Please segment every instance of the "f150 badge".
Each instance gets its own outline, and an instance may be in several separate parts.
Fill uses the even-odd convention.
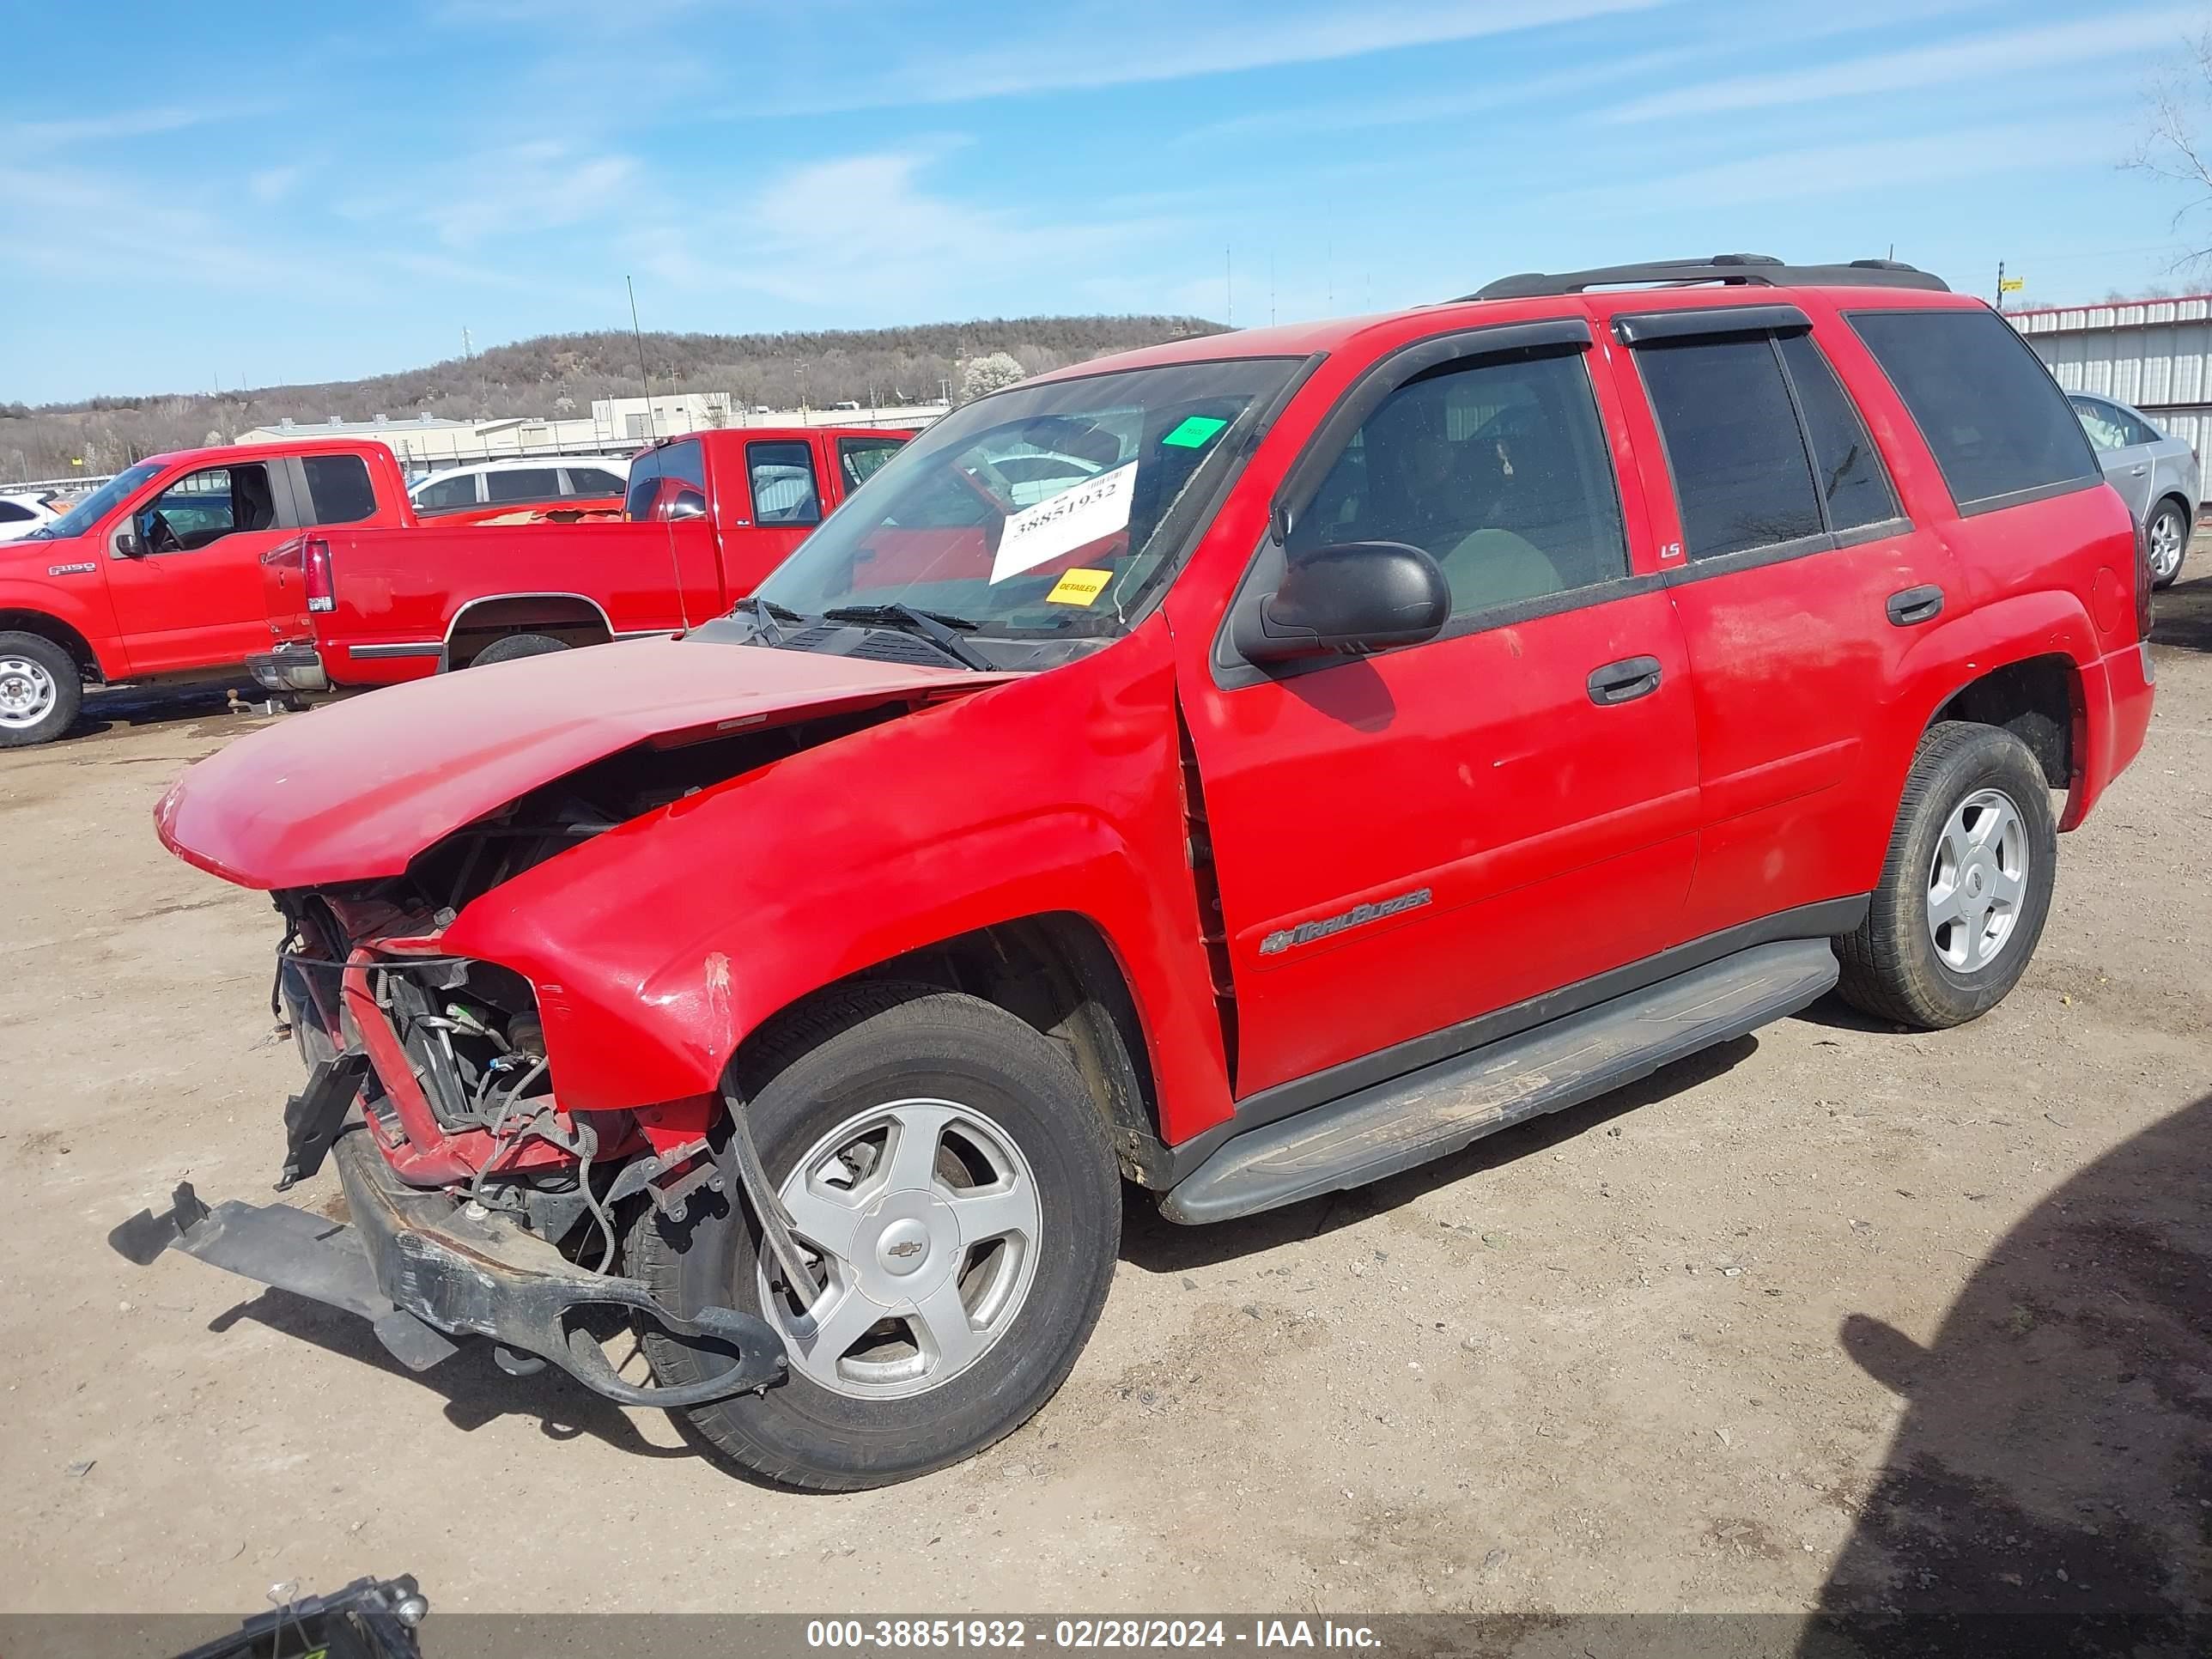
[[[1427,905],[1432,901],[1431,889],[1425,888],[1381,901],[1362,904],[1340,915],[1300,924],[1295,928],[1279,930],[1267,936],[1260,945],[1261,955],[1278,955],[1293,947],[1314,942],[1352,928]]]
[[[55,576],[91,573],[96,569],[96,562],[86,562],[52,566],[48,568],[48,576]]]

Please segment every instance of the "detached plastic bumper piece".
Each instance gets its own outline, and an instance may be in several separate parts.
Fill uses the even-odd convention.
[[[554,1362],[598,1394],[624,1405],[678,1409],[758,1390],[783,1377],[787,1364],[781,1335],[756,1315],[712,1307],[686,1319],[663,1307],[640,1280],[589,1273],[497,1214],[474,1221],[446,1193],[418,1191],[400,1182],[361,1127],[341,1136],[331,1151],[352,1217],[350,1225],[283,1204],[256,1206],[233,1200],[208,1207],[185,1182],[165,1214],[143,1210],[111,1231],[110,1245],[142,1267],[173,1249],[225,1271],[366,1317],[386,1348],[411,1370],[425,1370],[457,1352],[452,1336],[483,1335],[507,1350]],[[647,1389],[622,1380],[579,1316],[588,1309],[610,1307],[646,1317],[675,1337],[729,1357],[726,1370],[683,1387]]]

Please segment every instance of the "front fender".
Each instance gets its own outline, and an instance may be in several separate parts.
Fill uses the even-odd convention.
[[[534,982],[561,1098],[583,1110],[635,1107],[712,1092],[738,1044],[773,1015],[814,990],[912,950],[1018,917],[1073,910],[1096,924],[1123,965],[1145,1032],[1167,1138],[1176,1141],[1229,1115],[1227,1067],[1187,860],[1172,664],[1158,621],[1088,659],[920,711],[779,761],[623,825],[495,889],[465,908],[445,934],[447,949],[512,966]]]
[[[28,612],[51,619],[76,633],[90,649],[105,678],[125,678],[128,669],[115,636],[112,607],[97,555],[84,548],[81,540],[49,544],[58,550],[48,564],[66,573],[43,578],[0,575],[0,611]]]

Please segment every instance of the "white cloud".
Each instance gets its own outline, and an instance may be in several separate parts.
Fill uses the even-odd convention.
[[[1043,277],[1065,280],[1111,270],[1133,244],[1159,234],[1170,222],[1153,216],[1091,216],[1077,223],[1039,223],[1014,212],[955,199],[929,189],[923,175],[942,153],[940,147],[855,155],[795,166],[749,197],[717,205],[687,200],[683,216],[638,228],[624,244],[640,274],[692,291],[750,291],[807,306],[866,308],[896,316],[974,312],[981,295],[1007,293]]]
[[[60,149],[161,135],[215,123],[254,118],[270,113],[277,106],[268,102],[198,106],[163,106],[97,116],[47,120],[0,123],[0,153],[41,153]]]
[[[1181,0],[1088,0],[1039,10],[1054,26],[1006,41],[1006,29],[992,31],[1003,42],[966,51],[925,50],[872,76],[862,72],[734,112],[751,115],[959,102],[1002,96],[1111,87],[1353,58],[1376,52],[1476,39],[1651,8],[1665,0],[1389,0],[1363,6],[1320,3],[1197,7]]]
[[[255,171],[247,177],[247,190],[254,199],[264,204],[274,204],[281,201],[294,192],[307,171],[303,164],[286,164]]]
[[[1811,201],[1871,191],[1886,191],[2071,162],[2094,165],[2109,161],[2101,147],[2110,142],[2110,124],[2103,119],[2002,123],[1908,137],[1811,147],[1705,166],[1584,192],[1582,199],[1612,211],[1682,216],[1764,201]]]
[[[438,179],[435,188],[382,188],[338,198],[330,210],[349,221],[398,220],[425,226],[447,246],[466,250],[501,240],[607,222],[639,187],[640,170],[633,157],[616,153],[586,155],[556,140],[537,140],[436,161],[425,158],[418,169],[404,161],[380,167],[380,176],[421,171]]]
[[[1986,84],[2028,70],[2103,60],[2181,40],[2203,22],[2200,11],[2160,9],[2099,16],[2093,20],[2008,31],[1966,40],[1822,64],[1806,69],[1738,77],[1675,88],[1619,106],[1607,118],[1620,123],[1683,118],[1908,90],[1966,81]]]

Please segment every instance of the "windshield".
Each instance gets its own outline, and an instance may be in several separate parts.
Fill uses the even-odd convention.
[[[32,533],[40,538],[64,538],[84,534],[92,530],[112,508],[155,476],[161,469],[157,464],[148,462],[137,465],[114,477],[51,525]]]
[[[759,587],[759,600],[809,617],[842,607],[902,605],[950,618],[973,639],[1052,639],[1118,635],[1175,553],[1160,528],[1196,477],[1218,477],[1243,428],[1295,372],[1296,359],[1255,358],[1127,370],[1013,389],[959,409],[898,451]]]

